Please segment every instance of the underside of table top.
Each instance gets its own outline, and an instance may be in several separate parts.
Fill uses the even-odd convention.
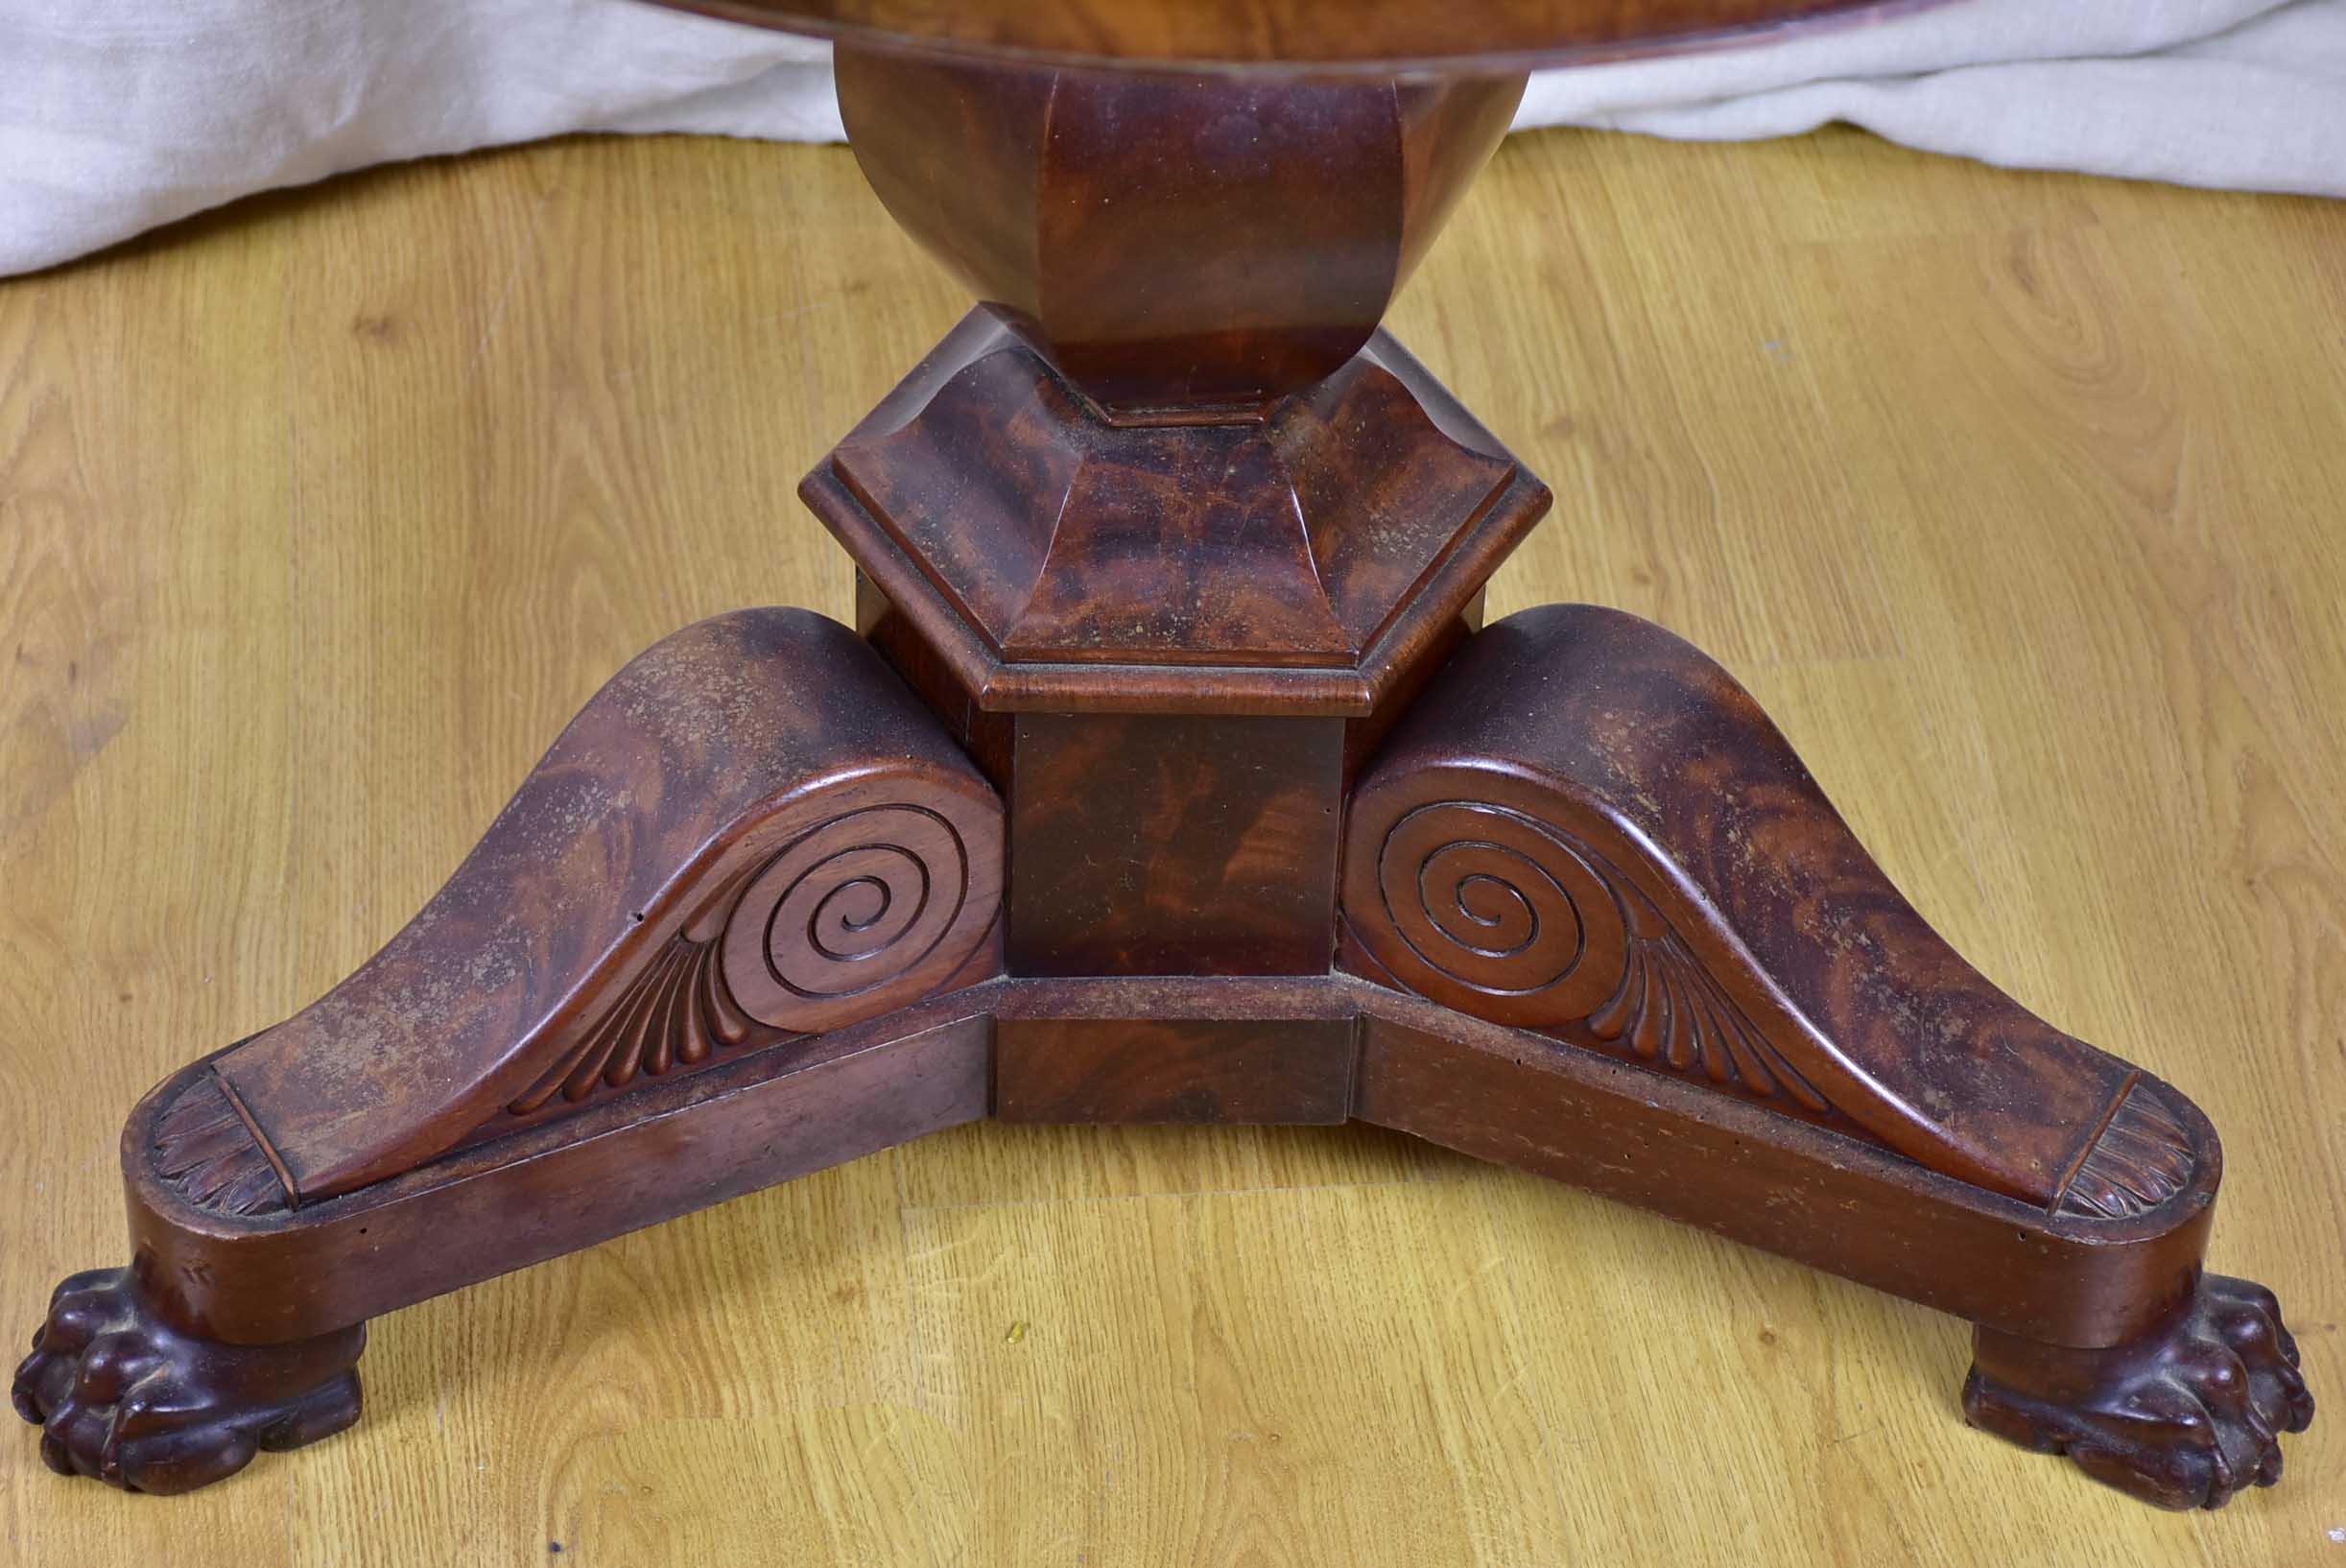
[[[1607,61],[1745,43],[1806,29],[1867,25],[1945,0],[1450,0],[1444,4],[1363,4],[1351,0],[652,0],[675,9],[851,42],[1061,64],[1083,63],[1204,71],[1273,68],[1387,73],[1417,70],[1510,73],[1539,66]]]

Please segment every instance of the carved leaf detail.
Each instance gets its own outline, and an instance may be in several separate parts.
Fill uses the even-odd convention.
[[[1549,1032],[1579,1029],[1634,1058],[1762,1100],[1788,1100],[1819,1116],[1834,1108],[1734,1001],[1645,893],[1591,845],[1546,820],[1488,801],[1448,800],[1418,805],[1394,820],[1380,848],[1376,872],[1381,908],[1345,911],[1356,936],[1399,983],[1491,1020]]]
[[[1814,1113],[1831,1109],[1825,1098],[1772,1046],[1710,976],[1673,932],[1664,931],[1659,937],[1633,937],[1621,986],[1612,998],[1585,1021],[1591,1033],[1607,1042],[1623,1043],[1638,1057],[1765,1099],[1783,1093]]]
[[[722,1050],[817,1033],[860,1021],[924,994],[967,960],[992,923],[999,897],[993,884],[974,882],[969,846],[949,818],[919,804],[888,802],[819,821],[742,877],[722,929],[699,937],[681,930],[600,1017],[585,1024],[527,1092],[508,1105],[513,1115],[531,1115],[560,1098],[571,1103],[704,1061]]]
[[[2056,1213],[2089,1218],[2124,1219],[2149,1211],[2168,1200],[2189,1182],[2194,1164],[2187,1130],[2153,1089],[2138,1081],[2133,1084],[2082,1161],[2057,1204]]]
[[[267,1152],[257,1143],[218,1075],[208,1069],[193,1080],[158,1116],[154,1126],[153,1166],[156,1174],[197,1205],[222,1214],[255,1215],[287,1209],[288,1197]]]
[[[586,1030],[578,1044],[559,1057],[529,1091],[509,1105],[513,1115],[535,1113],[557,1096],[574,1103],[583,1101],[600,1086],[621,1089],[640,1076],[659,1078],[677,1066],[701,1062],[719,1050],[744,1044],[759,1027],[735,1002],[722,973],[715,939],[699,941],[678,934],[597,1023]]]

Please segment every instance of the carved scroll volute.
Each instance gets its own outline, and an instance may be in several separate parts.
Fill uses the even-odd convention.
[[[2161,1085],[2027,1012],[1955,954],[1882,873],[1774,725],[1724,671],[1660,628],[1593,606],[1553,606],[1522,612],[1480,633],[1451,661],[1361,781],[1349,807],[1341,906],[1350,957],[1367,971],[1462,1011],[1622,1056],[1879,1140],[1935,1171],[2047,1207],[2121,1219],[2213,1189],[2183,1115]]]
[[[1492,1020],[1533,1029],[1587,1018],[1614,994],[1627,969],[1629,927],[1616,892],[1572,841],[1530,816],[1485,801],[1451,798],[1414,806],[1393,822],[1378,846],[1374,864],[1375,917],[1361,922],[1379,959],[1420,994],[1471,993],[1471,1010]]]
[[[749,883],[722,940],[723,979],[746,1013],[792,1033],[817,1033],[858,1020],[935,990],[966,961],[992,923],[999,898],[1001,847],[998,820],[958,824],[946,813],[924,805],[882,803],[833,819],[778,853]]]
[[[994,802],[885,778],[779,813],[751,830],[706,880],[720,891],[699,915],[673,920],[674,936],[600,988],[606,997],[540,1047],[554,1057],[530,1089],[506,1108],[519,1116],[699,1064],[722,1053],[850,1025],[938,990],[970,963],[997,921],[1002,877],[1001,816]]]
[[[197,1200],[254,1211],[333,1196],[406,1171],[483,1132],[733,1051],[848,1025],[972,976],[999,913],[1003,834],[1000,797],[896,676],[847,628],[803,611],[769,608],[718,618],[675,633],[629,664],[581,712],[447,885],[375,958],[298,1015],[217,1057],[212,1085],[159,1120],[155,1168]]]
[[[1605,1047],[1811,1116],[1830,1117],[1834,1107],[1684,942],[1656,905],[1616,863],[1553,819],[1567,813],[1505,803],[1508,782],[1471,773],[1427,781],[1424,799],[1382,808],[1373,796],[1362,809],[1348,875],[1345,913],[1348,933],[1387,975],[1409,988],[1480,1017],[1526,1029],[1581,1034]]]
[[[1191,423],[1257,417],[1265,402],[1318,382],[1359,352],[1449,211],[1503,136],[1525,84],[1521,75],[1402,83],[1389,78],[1233,77],[1033,68],[913,57],[842,46],[836,53],[841,112],[861,165],[891,215],[950,267],[1020,335],[1118,422]]]

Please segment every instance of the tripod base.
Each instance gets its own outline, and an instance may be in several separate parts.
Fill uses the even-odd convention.
[[[792,610],[748,611],[683,630],[632,664],[582,712],[449,885],[374,961],[297,1017],[175,1074],[138,1105],[123,1138],[134,1265],[61,1286],[13,1390],[52,1466],[143,1491],[183,1491],[354,1422],[365,1320],[419,1299],[964,1121],[1375,1123],[1664,1213],[1957,1315],[1979,1325],[1964,1409],[1975,1423],[2164,1507],[2212,1506],[2280,1474],[2279,1437],[2312,1414],[2272,1296],[2199,1266],[2221,1166],[2214,1129],[2179,1091],[2036,1020],[1961,962],[1883,878],[1770,724],[1722,671],[1658,628],[1600,608],[1549,606],[1471,636],[1344,787],[1330,963],[1312,974],[1018,975],[1005,965],[1004,802],[906,687],[844,628]]]

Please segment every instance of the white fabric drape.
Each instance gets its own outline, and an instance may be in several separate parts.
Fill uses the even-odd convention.
[[[840,134],[822,44],[610,0],[0,0],[0,275],[43,267],[258,189],[306,182],[369,164],[587,130],[710,132],[773,139],[826,139]],[[2207,185],[2346,196],[2346,0],[1971,0],[1882,22],[1752,48],[1544,74],[1533,81],[1520,125],[1584,124],[1677,137],[1736,139],[1785,134],[1841,119],[1916,147],[2020,166],[2071,169]]]

